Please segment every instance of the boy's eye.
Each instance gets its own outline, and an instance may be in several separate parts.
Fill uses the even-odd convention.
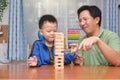
[[[50,32],[50,30],[47,30],[47,32]]]
[[[87,21],[89,19],[86,18],[83,20]]]
[[[80,18],[79,22],[83,21],[81,20]]]

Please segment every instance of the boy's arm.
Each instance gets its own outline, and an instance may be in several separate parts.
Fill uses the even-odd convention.
[[[28,65],[32,67],[37,65],[37,60],[36,56],[32,56],[34,57],[30,57],[28,60]]]
[[[82,56],[76,54],[78,51],[78,44],[70,44],[69,47],[70,47],[70,51],[68,51],[68,53],[63,56],[65,57],[64,60],[65,58],[64,63],[66,64],[70,64],[73,60],[73,63],[78,64],[83,64],[83,60]]]
[[[30,57],[34,57],[35,55],[35,58],[33,59],[37,58],[36,59],[36,60],[34,60],[34,62],[36,62],[36,61],[37,60],[37,62],[36,65],[33,66],[40,66],[42,64],[40,58],[39,53],[40,55],[39,49],[37,43],[34,43],[32,47],[31,53],[29,57],[30,60]]]
[[[71,51],[68,51],[68,53],[65,53],[64,56],[64,64],[72,64],[70,63],[76,59],[76,54],[72,54]]]

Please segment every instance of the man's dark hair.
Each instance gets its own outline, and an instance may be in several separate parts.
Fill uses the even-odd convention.
[[[100,19],[99,23],[98,23],[100,27],[101,23],[101,17],[102,19],[101,14],[102,14],[100,9],[96,6],[91,6],[85,5],[81,7],[80,7],[77,12],[78,16],[78,19],[80,14],[80,13],[85,10],[88,10],[90,14],[93,18],[99,17]]]
[[[46,21],[50,22],[55,23],[57,24],[57,20],[56,19],[53,15],[47,14],[48,15],[44,15],[40,18],[39,23],[39,29],[41,29],[44,22]]]

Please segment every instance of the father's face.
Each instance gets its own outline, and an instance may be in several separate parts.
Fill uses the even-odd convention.
[[[80,28],[87,34],[89,35],[92,34],[90,35],[94,34],[95,31],[98,25],[98,20],[97,19],[92,17],[89,12],[88,10],[85,10],[81,12],[79,16],[79,22]]]

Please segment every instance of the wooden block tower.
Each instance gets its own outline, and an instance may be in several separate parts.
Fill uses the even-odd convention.
[[[55,47],[54,46],[55,50],[54,48],[55,52],[55,56],[54,60],[55,62],[54,63],[55,69],[63,69],[64,67],[64,52],[63,54],[64,48],[64,34],[59,32],[56,32],[55,35],[54,45]]]

